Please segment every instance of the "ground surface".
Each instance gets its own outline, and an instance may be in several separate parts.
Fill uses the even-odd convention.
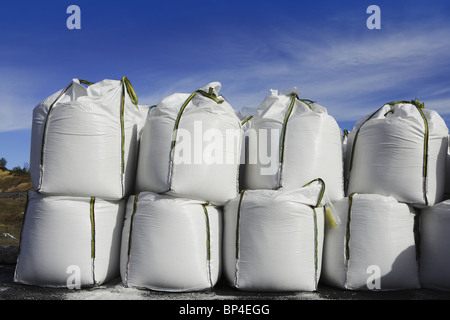
[[[120,278],[115,279],[103,285],[90,288],[69,290],[65,288],[44,288],[13,283],[15,264],[8,265],[0,265],[0,300],[83,300],[207,300],[450,300],[450,291],[443,291],[423,289],[385,292],[363,291],[348,291],[321,285],[318,291],[312,292],[276,293],[242,292],[230,287],[226,284],[219,282],[213,289],[199,292],[171,293],[125,288],[122,284]]]

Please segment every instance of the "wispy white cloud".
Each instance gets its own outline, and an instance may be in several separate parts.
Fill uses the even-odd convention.
[[[245,55],[239,59],[241,63],[238,69],[229,68],[223,71],[224,78],[236,80],[242,86],[235,86],[232,93],[239,105],[254,107],[255,101],[262,101],[261,88],[267,96],[269,89],[275,85],[275,89],[282,89],[293,85],[298,86],[307,97],[320,101],[337,120],[356,120],[389,101],[418,98],[429,100],[427,106],[436,106],[438,112],[450,115],[450,108],[446,108],[446,101],[450,101],[449,79],[447,75],[450,70],[449,54],[450,50],[450,29],[430,25],[424,29],[407,31],[401,29],[373,37],[366,37],[360,34],[349,38],[335,37],[331,34],[327,36],[318,33],[316,42],[303,41],[292,35],[283,35],[258,41],[267,41],[264,45],[256,43],[251,45],[262,48],[274,48],[270,59],[265,59],[261,56],[252,60],[249,56]],[[250,43],[256,40],[250,39]]]
[[[36,101],[36,87],[39,87],[43,80],[40,77],[40,75],[30,73],[19,68],[1,68],[0,73],[2,76],[0,79],[0,132],[4,132],[31,128],[32,119],[32,111],[39,101]]]
[[[450,71],[450,28],[431,24],[414,30],[404,25],[395,30],[358,32],[344,35],[338,31],[309,28],[308,37],[301,37],[293,32],[288,34],[275,29],[263,37],[235,30],[232,38],[225,32],[212,43],[204,47],[197,42],[195,52],[199,56],[193,57],[197,67],[180,71],[169,66],[147,74],[128,75],[136,89],[141,104],[156,104],[165,97],[176,92],[190,92],[212,81],[221,81],[222,93],[235,108],[256,108],[269,93],[269,89],[283,89],[293,86],[298,86],[306,98],[317,100],[339,121],[355,121],[388,101],[418,98],[426,102],[426,106],[446,115],[450,115],[450,79],[447,75]],[[39,92],[32,85],[41,81],[38,75],[33,75],[23,71],[13,82],[5,80],[10,75],[17,74],[17,70],[9,70],[0,82],[0,93],[2,97],[0,108],[2,115],[0,122],[0,132],[31,127],[31,109],[41,100],[54,92]],[[205,64],[197,63],[204,58]]]

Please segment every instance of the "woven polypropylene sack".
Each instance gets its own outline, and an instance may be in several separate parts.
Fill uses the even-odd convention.
[[[13,281],[20,283],[48,287],[66,287],[73,288],[89,286],[105,283],[114,278],[119,276],[119,264],[122,226],[125,212],[125,200],[115,201],[108,201],[97,198],[42,195],[34,191],[30,191],[21,236],[20,249]]]
[[[331,210],[334,216],[339,217],[340,223],[332,228],[328,222],[325,228],[325,236],[322,275],[321,279],[324,283],[335,287],[352,290],[395,290],[419,288],[418,263],[417,247],[415,241],[415,211],[412,206],[399,202],[392,197],[372,194],[352,194],[351,196],[332,203]]]
[[[227,201],[235,197],[238,192],[238,180],[242,132],[240,121],[229,103],[219,93],[221,86],[219,82],[213,82],[190,94],[176,93],[165,98],[154,108],[149,113],[143,132],[140,146],[136,186],[137,192],[148,191],[159,193],[166,193],[186,198],[207,201],[221,206]]]
[[[348,163],[348,182],[347,195],[356,192],[392,196],[398,200],[419,207],[424,207],[442,201],[444,195],[446,163],[448,143],[448,129],[444,121],[437,112],[425,109],[416,100],[411,103],[403,102],[396,102],[385,105],[374,113],[359,120],[355,125],[349,138],[349,143],[347,159]]]
[[[125,77],[121,80],[105,80],[84,87],[86,82],[75,79],[64,89],[50,96],[35,107],[33,113],[30,161],[30,172],[34,189],[45,194],[79,196],[96,196],[104,199],[119,200],[134,191],[139,136],[143,127],[147,113],[147,107],[137,105],[137,99],[129,82]]]
[[[264,99],[252,119],[249,135],[249,157],[245,170],[245,189],[275,189],[281,187],[292,189],[302,187],[305,183],[319,177],[325,181],[328,195],[331,200],[337,200],[344,197],[344,190],[341,131],[335,119],[327,113],[325,108],[311,101],[299,99],[296,93],[279,94],[276,90],[272,90],[272,94]]]
[[[202,290],[212,288],[217,282],[221,273],[222,217],[221,208],[206,204],[199,201],[146,192],[142,192],[130,198],[128,202],[122,237],[121,260],[121,276],[123,284],[127,287],[144,288],[161,291],[169,291],[173,292]]]
[[[321,186],[316,183],[304,188],[288,190],[243,190],[240,195],[226,204],[224,208],[224,273],[226,281],[235,288],[248,291],[316,291],[321,269],[324,225],[324,207],[317,207],[321,191]]]

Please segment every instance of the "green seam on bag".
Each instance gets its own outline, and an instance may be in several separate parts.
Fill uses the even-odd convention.
[[[91,197],[90,204],[90,211],[91,231],[91,258],[94,259],[95,257],[95,213],[94,209],[95,203],[95,197]]]
[[[95,84],[95,83],[90,81],[79,79],[78,79],[81,84],[84,84],[89,86]]]
[[[424,179],[423,186],[423,194],[426,206],[428,203],[426,192],[426,184],[428,160],[429,128],[428,122],[423,110],[425,107],[425,103],[421,103],[416,99],[411,101],[397,101],[391,102],[384,104],[387,105],[394,106],[398,104],[410,104],[414,105],[421,116],[424,122],[425,130],[424,138],[423,157],[423,162],[422,175]],[[356,133],[354,139],[352,146],[350,161],[349,166],[349,174],[352,169],[355,150],[357,140],[362,126],[384,107],[384,105],[372,114],[361,124]],[[348,180],[347,182],[347,188],[348,186]]]
[[[346,250],[345,254],[346,258],[347,263],[348,262],[350,258],[350,243],[351,223],[351,213],[353,202],[353,198],[355,194],[358,194],[355,192],[349,195],[348,212],[347,222],[346,231],[346,244],[345,246]]]
[[[295,104],[296,95],[292,95],[290,104],[287,112],[284,119],[283,124],[282,132],[281,136],[280,153],[279,162],[282,163],[283,163],[284,157],[284,149],[285,139],[287,128],[287,124],[290,116],[292,112],[293,108]]]
[[[131,100],[136,107],[137,107],[138,102],[138,98],[136,93],[133,87],[127,77],[123,76],[122,81],[124,84],[127,92]]]
[[[127,92],[130,98],[134,105],[138,108],[137,106],[138,100],[135,92],[132,86],[127,77],[124,76],[121,81],[122,83],[122,90],[121,101],[120,114],[121,136],[121,159],[122,157],[121,170],[122,174],[126,173],[125,172],[125,133],[124,122],[125,96],[125,92]]]
[[[416,106],[416,107],[422,118],[424,122],[425,130],[424,140],[423,157],[423,177],[426,178],[427,176],[427,171],[428,153],[429,133],[429,128],[427,119],[421,108]]]
[[[132,235],[133,230],[134,218],[136,213],[139,195],[141,193],[138,193],[134,196],[133,209],[130,219],[130,225],[129,234],[128,247],[127,256],[129,257],[131,253]]]
[[[321,191],[318,196],[318,200],[315,206],[313,207],[318,207],[322,201],[325,193],[325,183],[323,179],[319,178],[317,178],[305,184],[303,187],[305,187],[317,181],[321,183],[322,185]]]
[[[286,114],[283,122],[283,126],[282,130],[280,148],[280,153],[279,162],[283,164],[284,158],[284,149],[286,133],[287,129],[287,125],[289,118],[292,113],[293,108],[295,104],[296,99],[304,104],[311,109],[310,103],[314,103],[314,101],[307,99],[300,99],[297,94],[292,94],[291,99],[288,110]]]
[[[176,143],[177,132],[181,118],[182,115],[187,106],[197,93],[199,93],[206,97],[207,97],[219,104],[224,102],[224,100],[219,100],[215,94],[213,94],[212,88],[208,91],[212,93],[208,93],[202,90],[198,90],[192,93],[185,101],[180,108],[174,126],[170,152],[170,160],[173,161],[174,155],[174,150]]]
[[[206,208],[206,205],[210,204],[207,202],[206,204],[202,204],[202,205],[206,220],[207,241],[207,259],[209,262],[211,257],[210,248],[210,224],[209,219],[208,212]]]
[[[41,145],[41,154],[40,165],[43,166],[44,160],[44,156],[45,138],[47,133],[50,114],[54,106],[57,102],[67,91],[73,84],[73,82],[72,82],[65,88],[64,88],[58,96],[50,106],[47,113],[46,119],[44,125],[42,138]]]
[[[314,233],[314,257],[315,277],[315,286],[318,282],[318,237],[318,231],[317,214],[315,208],[312,208],[313,210]]]
[[[245,190],[242,190],[240,193],[240,198],[238,208],[236,226],[236,237],[235,248],[236,254],[235,256],[238,261],[239,257],[239,232],[240,224],[241,210],[241,206],[245,192]]]
[[[298,97],[297,95],[297,99],[302,102],[309,107],[309,109],[313,110],[312,109],[312,108],[310,104],[315,103],[314,101],[307,99],[302,99],[298,98]]]
[[[253,118],[253,116],[248,116],[248,117],[244,119],[241,123],[241,125],[243,125],[249,121],[249,120]]]
[[[382,107],[373,112],[362,124],[361,124],[359,128],[358,128],[353,141],[352,147],[350,160],[349,167],[349,172],[351,171],[353,166],[354,152],[356,145],[357,140],[359,135],[359,133],[363,125],[368,121],[377,113],[381,110]]]

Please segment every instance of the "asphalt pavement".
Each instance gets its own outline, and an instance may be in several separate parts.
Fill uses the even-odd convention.
[[[13,280],[15,268],[15,264],[1,264],[0,269],[0,300],[184,300],[197,300],[201,301],[222,300],[293,300],[407,300],[450,300],[450,291],[422,289],[391,291],[358,291],[344,290],[323,285],[319,285],[318,291],[312,292],[292,292],[282,293],[250,292],[240,291],[221,281],[212,289],[195,292],[186,292],[176,293],[137,289],[124,287],[119,277],[104,284],[88,288],[77,289],[57,288],[48,288],[15,283]]]

